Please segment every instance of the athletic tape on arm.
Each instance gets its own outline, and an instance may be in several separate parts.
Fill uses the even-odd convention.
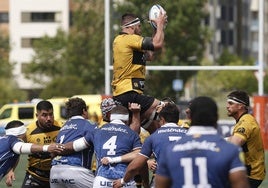
[[[12,149],[15,153],[20,154],[31,154],[31,150],[32,144],[30,143],[17,142],[13,147]]]
[[[79,151],[86,149],[88,147],[85,141],[84,137],[80,138],[74,141],[73,143],[73,147],[74,151],[78,152]]]

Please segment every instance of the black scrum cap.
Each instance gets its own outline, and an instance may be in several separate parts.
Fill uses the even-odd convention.
[[[245,106],[249,106],[250,104],[249,98],[248,94],[244,91],[240,91],[239,90],[231,92],[227,97],[227,101],[228,99],[231,100],[232,100],[245,105]]]

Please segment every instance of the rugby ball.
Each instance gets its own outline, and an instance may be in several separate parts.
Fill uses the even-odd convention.
[[[164,9],[161,5],[157,4],[156,4],[152,6],[149,11],[149,22],[154,29],[158,28],[156,27],[158,26],[154,23],[155,22],[151,20],[153,20],[157,18],[158,18],[158,15],[159,17],[161,10],[163,14],[165,11]]]

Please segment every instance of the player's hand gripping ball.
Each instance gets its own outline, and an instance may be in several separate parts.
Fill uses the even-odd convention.
[[[149,11],[149,22],[154,29],[158,28],[157,27],[156,23],[152,20],[154,20],[159,17],[161,10],[163,15],[163,13],[167,13],[166,12],[163,7],[158,4],[156,4],[152,6]],[[166,19],[166,23],[165,26],[166,28],[167,21]]]

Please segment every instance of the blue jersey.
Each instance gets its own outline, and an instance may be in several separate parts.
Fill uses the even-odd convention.
[[[81,116],[74,116],[66,122],[59,132],[56,141],[56,143],[60,143],[64,144],[66,143],[75,141],[75,140],[83,137],[87,134],[93,134],[95,130],[96,126],[96,125],[92,124]],[[74,166],[80,166],[89,169],[91,169],[91,164],[94,151],[93,143],[89,143],[90,145],[88,148],[78,152],[74,152],[74,153],[62,156],[59,156],[55,157],[52,161],[52,165],[63,164]]]
[[[16,163],[19,158],[19,154],[16,154],[12,149],[14,145],[18,142],[22,142],[20,139],[15,136],[11,135],[7,135],[9,136],[1,136],[0,139],[0,145],[1,143],[0,152],[0,181],[7,173],[12,167],[14,167]]]
[[[132,130],[126,125],[125,125],[119,120],[115,120],[110,123],[106,124],[96,131],[94,135],[94,146],[97,160],[98,164],[97,176],[101,176],[110,179],[117,179],[123,177],[127,167],[128,163],[121,163],[106,165],[101,165],[100,160],[104,157],[112,157],[121,156],[141,147],[141,142],[138,134]]]
[[[207,133],[201,133],[200,129],[197,130],[192,134],[195,127],[191,127],[185,136],[177,142],[172,143],[167,147],[166,151],[161,153],[162,156],[159,162],[159,166],[156,173],[162,176],[164,176],[172,180],[172,187],[212,187],[223,188],[230,187],[229,182],[229,173],[241,170],[245,170],[245,167],[241,159],[243,155],[240,147],[234,145],[225,141],[220,135],[217,135],[217,130],[213,128],[207,132],[207,128],[205,128]]]
[[[146,139],[142,147],[140,154],[145,156],[146,157],[150,158],[152,153],[153,153],[157,161],[159,160],[160,153],[165,149],[170,142],[179,140],[180,139],[184,136],[187,131],[187,129],[180,127],[177,124],[173,123],[167,123],[159,128],[151,135]]]

